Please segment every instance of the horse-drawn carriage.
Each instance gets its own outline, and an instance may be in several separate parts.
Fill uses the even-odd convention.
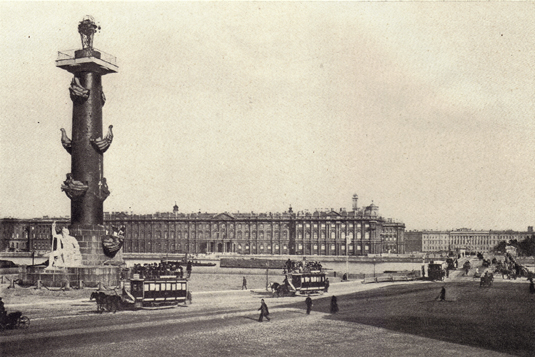
[[[6,329],[27,329],[30,324],[30,320],[27,316],[23,316],[21,311],[17,311],[5,315],[0,313],[0,330],[2,331]]]
[[[101,312],[106,311],[116,312],[121,309],[139,309],[147,307],[153,307],[174,306],[180,303],[185,303],[188,296],[188,284],[187,279],[177,277],[176,275],[169,275],[150,279],[134,278],[130,280],[130,290],[123,289],[121,293],[117,293],[107,294],[103,292],[93,292],[90,299],[95,298],[97,302],[97,311]]]
[[[444,280],[445,276],[446,276],[446,272],[444,268],[448,264],[443,261],[431,261],[428,265],[428,276],[429,280]]]
[[[480,287],[492,287],[493,281],[493,273],[491,273],[485,272],[483,276],[481,276],[480,281]]]
[[[466,276],[468,275],[469,271],[471,268],[471,264],[469,260],[467,260],[463,265],[463,269],[465,273],[463,274]]]
[[[456,270],[458,262],[457,263],[457,258],[451,257],[449,257],[446,259],[447,267],[446,269],[451,270]]]

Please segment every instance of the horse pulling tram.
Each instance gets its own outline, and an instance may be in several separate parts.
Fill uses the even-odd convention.
[[[294,273],[290,273],[286,274],[283,284],[273,283],[271,285],[272,293],[276,293],[277,297],[284,296],[294,296],[299,293],[300,294],[325,293],[325,273],[318,271],[310,271],[312,272]]]
[[[326,288],[326,275],[322,270],[321,264],[315,262],[304,265],[303,263],[295,264],[289,260],[286,264],[286,268],[284,273],[285,277],[282,284],[276,283],[271,283],[271,289],[273,293],[276,293],[277,297],[282,296],[294,296],[298,294],[324,293]]]
[[[180,278],[174,275],[169,275],[151,279],[145,279],[139,278],[130,280],[130,294],[125,300],[127,304],[133,304],[134,308],[174,306],[180,303],[185,303],[188,296],[188,281],[184,278]]]
[[[97,303],[97,311],[102,312],[106,311],[113,312],[124,309],[131,310],[146,308],[170,307],[178,305],[180,303],[186,303],[186,299],[192,300],[188,291],[188,280],[175,275],[163,275],[158,277],[146,278],[141,278],[136,275],[129,282],[129,289],[123,289],[122,293],[107,294],[103,292],[93,292],[89,300],[95,299]]]

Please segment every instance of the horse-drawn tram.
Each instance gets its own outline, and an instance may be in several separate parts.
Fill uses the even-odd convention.
[[[295,291],[301,294],[318,293],[323,293],[325,290],[325,273],[318,271],[309,271],[311,272],[295,273],[291,273],[286,276],[288,280],[291,284]]]
[[[132,302],[135,308],[152,307],[171,306],[186,302],[188,287],[187,279],[181,278],[174,275],[169,275],[151,279],[135,278],[130,280],[130,292],[125,300],[127,304]]]
[[[272,283],[271,286],[272,291],[278,295],[276,296],[294,296],[299,293],[300,294],[323,293],[326,287],[326,275],[323,271],[320,263],[315,262],[311,262],[304,264],[301,262],[295,263],[288,259],[284,271],[284,280],[282,284],[276,283]]]
[[[113,289],[111,294],[101,291],[92,292],[90,300],[95,299],[97,304],[97,311],[102,312],[107,311],[114,312],[125,309],[130,310],[134,309],[151,308],[172,307],[182,303],[186,303],[188,296],[188,284],[187,279],[173,275],[148,278],[141,278],[137,275],[129,281],[129,289],[125,286],[120,293]]]

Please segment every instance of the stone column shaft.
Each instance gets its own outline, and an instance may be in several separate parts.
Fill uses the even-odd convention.
[[[71,199],[71,222],[73,226],[80,225],[103,225],[103,202],[100,198],[102,189],[103,169],[103,154],[97,151],[90,142],[90,138],[102,138],[102,96],[101,75],[94,72],[80,72],[75,74],[79,79],[81,85],[90,91],[88,99],[82,102],[73,102],[71,171],[74,180],[86,183],[89,187],[85,195]]]

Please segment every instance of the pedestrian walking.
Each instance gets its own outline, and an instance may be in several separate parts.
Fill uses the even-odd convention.
[[[305,301],[307,308],[306,314],[310,314],[313,303],[311,298],[310,295],[308,295]]]
[[[329,292],[328,291],[330,285],[329,280],[330,279],[326,278],[325,283],[325,292]]]
[[[190,261],[188,261],[186,271],[187,269],[187,278],[190,278],[192,271],[192,262]]]
[[[263,317],[265,317],[269,322],[270,320],[269,316],[268,318],[269,312],[268,308],[264,301],[264,299],[261,299],[261,305],[259,309],[257,310],[260,310],[260,313],[258,321],[261,322],[263,321]]]
[[[336,296],[333,295],[331,299],[330,310],[331,314],[334,314],[338,312],[339,310],[337,303],[337,299]]]
[[[435,300],[445,301],[446,290],[444,286],[443,286],[439,294]]]
[[[192,294],[190,290],[188,290],[186,295],[186,299],[189,303],[191,306],[192,302]]]
[[[529,289],[530,294],[535,294],[535,286],[533,280],[530,280],[530,284]]]
[[[243,289],[247,290],[247,281],[245,276],[243,277],[242,286],[242,290],[245,290]]]

